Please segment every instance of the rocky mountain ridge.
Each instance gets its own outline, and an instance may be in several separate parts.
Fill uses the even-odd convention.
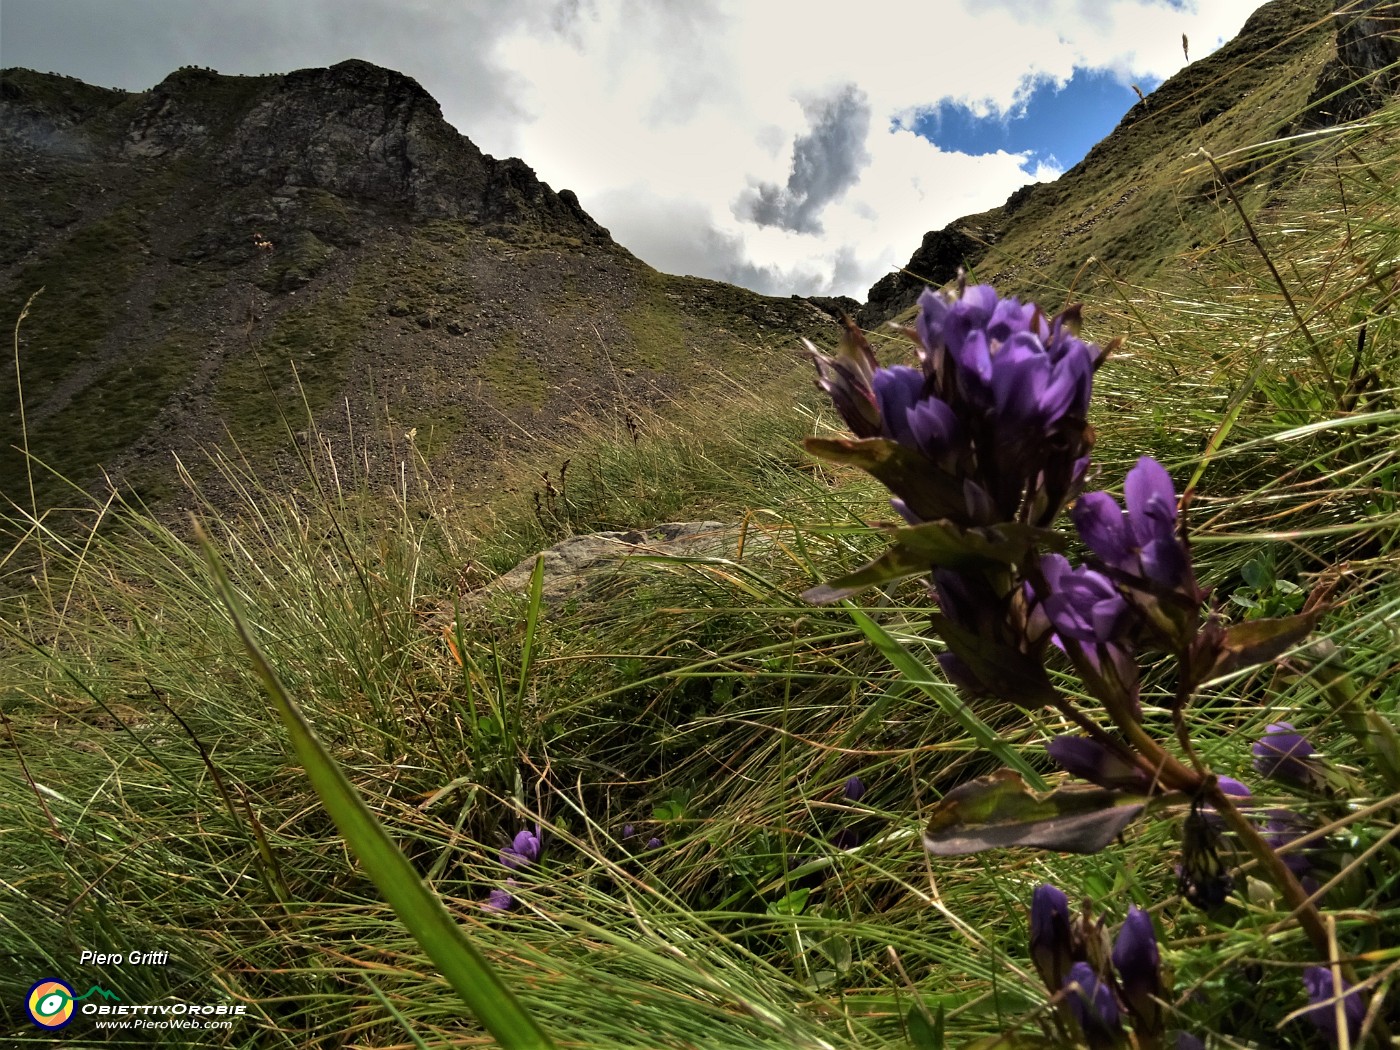
[[[84,487],[108,474],[152,499],[166,496],[173,483],[172,454],[197,465],[201,448],[222,438],[254,464],[295,460],[288,430],[315,431],[345,454],[354,433],[357,459],[414,433],[416,452],[466,478],[491,457],[559,436],[571,414],[621,412],[664,403],[729,367],[756,379],[796,367],[795,337],[827,331],[831,319],[809,303],[765,297],[715,282],[661,275],[617,245],[568,190],[552,191],[521,160],[491,158],[444,122],[438,104],[411,77],[356,60],[277,76],[233,77],[187,66],[144,93],[126,93],[20,69],[0,75],[0,162],[17,174],[0,191],[0,306],[11,320],[41,286],[22,331],[24,423],[32,453]],[[27,492],[28,479],[17,436],[0,447],[0,493]],[[0,386],[14,435],[19,433],[18,390],[11,375]],[[62,498],[66,487],[41,469],[36,473],[49,499]]]

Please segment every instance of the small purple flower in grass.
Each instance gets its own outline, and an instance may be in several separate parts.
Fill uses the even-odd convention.
[[[853,775],[846,780],[843,790],[844,797],[848,800],[854,802],[859,802],[866,792],[866,786],[859,776]]]
[[[1081,538],[1104,563],[1115,569],[1138,576],[1169,590],[1181,588],[1190,578],[1190,560],[1177,535],[1177,499],[1170,475],[1154,458],[1143,456],[1127,474],[1124,487],[1126,511],[1106,492],[1090,492],[1077,501],[1071,516]]]
[[[1033,893],[1030,911],[1029,950],[1034,965],[1049,991],[1058,991],[1064,984],[1074,960],[1075,948],[1067,896],[1052,884],[1045,883],[1038,886]]]
[[[1069,991],[1066,1001],[1084,1033],[1091,1050],[1115,1050],[1125,1045],[1118,1004],[1110,985],[1100,980],[1088,962],[1076,962],[1070,969],[1066,984],[1078,987]]]
[[[502,865],[512,870],[518,870],[538,860],[541,848],[539,836],[527,830],[522,830],[515,836],[512,845],[502,850],[499,858]]]
[[[1241,808],[1242,803],[1252,798],[1251,789],[1243,783],[1233,778],[1226,776],[1217,776],[1218,785],[1224,794],[1230,796],[1237,808]],[[1208,802],[1201,806],[1200,815],[1209,825],[1218,830],[1224,827],[1224,820]]]
[[[483,910],[495,912],[504,912],[512,909],[514,902],[514,898],[507,888],[496,888],[491,891],[486,901],[480,903]],[[508,880],[508,884],[513,884],[513,880]]]
[[[1217,783],[1222,791],[1233,798],[1248,799],[1252,797],[1252,791],[1248,786],[1236,779],[1226,776],[1217,776]]]
[[[1101,787],[1147,793],[1153,789],[1153,776],[1132,762],[1130,750],[1115,741],[1113,746],[1086,737],[1070,736],[1056,736],[1045,746],[1052,759],[1066,772]]]
[[[658,837],[654,836],[649,839],[645,845],[646,850],[652,850],[659,849],[663,845],[662,840]]]
[[[1254,768],[1262,775],[1306,787],[1314,786],[1317,780],[1317,770],[1315,764],[1309,761],[1316,753],[1311,743],[1303,736],[1295,732],[1291,723],[1283,722],[1268,725],[1265,735],[1253,745]]]
[[[1139,1023],[1148,1031],[1160,1033],[1163,1012],[1157,1000],[1163,995],[1160,967],[1160,956],[1151,919],[1147,913],[1135,906],[1131,906],[1114,943],[1112,954],[1113,965],[1118,974],[1127,1006]]]
[[[1333,974],[1329,967],[1315,966],[1304,969],[1303,978],[1304,987],[1312,1006],[1304,1014],[1330,1041],[1333,1046],[1340,1046],[1340,1038],[1336,1022],[1335,1000],[1336,996]],[[1354,1046],[1367,1010],[1366,999],[1360,991],[1352,989],[1342,980],[1342,993],[1343,1015],[1349,1037],[1350,1044]]]
[[[958,421],[951,407],[939,399],[926,393],[926,378],[920,371],[907,366],[893,366],[875,371],[872,386],[880,413],[883,435],[908,448],[916,449],[933,462],[939,461],[954,444],[960,434]]]
[[[624,826],[622,833],[622,838],[624,841],[630,839],[635,836],[636,832],[634,826],[630,824]]]
[[[831,844],[835,849],[844,851],[853,849],[861,845],[861,836],[854,828],[842,828],[835,831],[831,838]]]

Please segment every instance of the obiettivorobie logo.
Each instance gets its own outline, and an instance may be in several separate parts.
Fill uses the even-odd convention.
[[[95,983],[79,996],[66,981],[51,977],[34,983],[25,1001],[30,1020],[40,1028],[51,1030],[66,1027],[80,1014],[98,1028],[139,1029],[227,1029],[237,1020],[247,1016],[248,1005],[240,1003],[202,1003],[179,1000],[145,1004],[125,1002],[114,992]]]
[[[56,978],[48,978],[35,983],[30,990],[25,1006],[33,1023],[42,1028],[55,1029],[63,1027],[71,1022],[77,1010],[76,1004],[95,995],[105,1000],[121,1002],[116,994],[95,984],[79,997],[67,983]]]

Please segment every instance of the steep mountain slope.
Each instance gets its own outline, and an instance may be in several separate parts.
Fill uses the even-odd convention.
[[[104,90],[68,78],[12,69],[0,78],[0,163],[12,174],[0,189],[0,313],[10,324],[41,286],[21,332],[22,419],[31,453],[83,486],[107,473],[148,496],[163,496],[172,486],[171,452],[198,466],[197,449],[228,436],[255,465],[290,454],[284,413],[295,431],[307,427],[307,409],[323,437],[359,451],[412,432],[418,450],[462,478],[502,450],[556,434],[569,414],[658,403],[740,367],[750,380],[793,367],[796,334],[824,331],[830,320],[808,303],[768,298],[714,282],[660,275],[613,242],[566,189],[555,194],[522,161],[491,159],[443,121],[438,104],[411,78],[358,60],[279,76],[234,77],[188,66],[143,94]],[[28,503],[17,379],[10,368],[0,384],[7,429],[0,450],[0,494]],[[63,494],[65,485],[40,470],[41,506]]]
[[[1242,162],[1227,156],[1233,150],[1356,115],[1378,95],[1370,89],[1332,98],[1336,90],[1392,60],[1394,26],[1356,16],[1358,0],[1325,0],[1275,0],[1256,11],[1233,41],[1172,77],[1127,113],[1113,132],[1056,181],[1022,188],[996,209],[963,218],[926,236],[904,271],[888,275],[872,287],[859,319],[869,327],[911,308],[926,283],[937,285],[953,279],[960,265],[974,270],[978,278],[1056,302],[1072,284],[1080,295],[1101,280],[1170,279],[1172,271],[1192,265],[1192,251],[1218,242],[1238,227],[1233,208],[1200,149],[1216,155],[1246,206],[1258,206],[1273,192],[1281,163]],[[1387,0],[1363,0],[1364,12],[1374,17]]]

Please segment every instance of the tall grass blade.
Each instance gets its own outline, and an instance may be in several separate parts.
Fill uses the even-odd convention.
[[[385,899],[466,1004],[502,1047],[512,1050],[553,1050],[555,1044],[525,1011],[489,963],[473,945],[439,899],[429,890],[317,737],[253,638],[239,609],[234,592],[206,533],[198,528],[200,542],[217,589],[259,677],[285,725],[295,751],[324,806]]]

